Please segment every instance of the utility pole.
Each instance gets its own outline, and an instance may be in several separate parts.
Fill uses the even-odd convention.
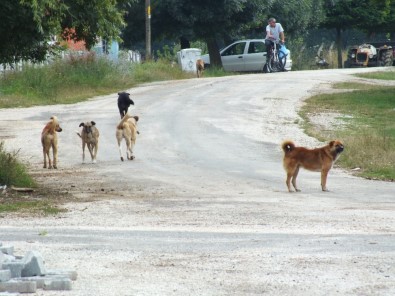
[[[150,0],[145,0],[145,11],[146,17],[145,15],[146,29],[146,60],[150,60],[151,58],[151,11]]]

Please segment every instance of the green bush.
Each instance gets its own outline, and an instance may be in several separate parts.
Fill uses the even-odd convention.
[[[27,172],[27,168],[23,164],[18,161],[17,157],[17,153],[10,153],[5,151],[4,146],[4,142],[0,142],[0,185],[6,185],[10,186],[12,185],[22,187],[32,187],[36,186],[34,182]]]

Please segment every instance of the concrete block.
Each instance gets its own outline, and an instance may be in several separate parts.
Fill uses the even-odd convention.
[[[16,260],[16,257],[12,256],[14,255],[9,255],[1,253],[0,254],[2,254],[4,259],[3,263],[8,262],[12,262]]]
[[[22,270],[21,275],[22,277],[37,276],[45,275],[46,271],[43,259],[40,253],[36,251],[29,251],[25,256],[22,261],[23,262],[25,266]]]
[[[51,276],[61,276],[66,277],[73,281],[77,280],[77,272],[73,270],[63,270],[53,269],[49,269],[46,271],[46,275]]]
[[[37,289],[36,287],[36,283],[35,282],[21,281],[11,280],[11,281],[0,283],[0,292],[22,293],[35,293]]]
[[[58,291],[65,290],[72,290],[72,283],[70,279],[66,278],[63,279],[59,278],[53,278],[55,279],[47,280],[44,283],[43,291],[44,290],[54,290]]]
[[[0,282],[6,282],[10,280],[11,278],[11,271],[9,270],[0,270]]]
[[[14,247],[12,246],[1,246],[0,248],[0,252],[5,253],[3,254],[13,255],[14,253]]]
[[[15,278],[15,280],[20,281],[27,281],[36,282],[36,285],[37,289],[43,289],[44,283],[47,278],[44,276],[35,276],[33,277],[27,277]]]
[[[19,261],[15,261],[11,262],[4,262],[2,265],[2,269],[10,270],[11,272],[11,277],[14,278],[21,277],[22,271],[22,270],[24,267],[24,263]]]

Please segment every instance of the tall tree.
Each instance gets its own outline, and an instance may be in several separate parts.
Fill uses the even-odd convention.
[[[282,0],[275,0],[269,12],[269,17],[275,17],[283,26],[286,34],[294,37],[299,36],[304,36],[308,30],[318,27],[324,15],[323,5],[321,0],[290,0],[286,1]]]
[[[342,57],[342,32],[347,29],[354,28],[372,32],[372,28],[376,28],[383,26],[390,11],[391,0],[324,0],[325,19],[321,26],[336,30],[336,42],[338,54],[338,67],[342,68],[343,64]]]
[[[267,20],[271,15],[278,18],[285,27],[287,34],[291,35],[304,34],[307,27],[316,26],[322,15],[322,0],[292,0],[288,1],[276,0],[151,0],[152,12],[152,36],[157,41],[161,38],[178,39],[183,47],[188,45],[188,40],[201,40],[207,43],[211,61],[215,65],[221,65],[221,60],[219,54],[219,42],[227,42],[247,36],[258,36],[264,39]],[[122,36],[126,47],[143,40],[144,26],[143,20],[144,14],[143,0],[131,6],[126,19],[127,25]]]
[[[130,3],[136,0],[65,0],[61,1],[55,0],[2,0],[0,6],[0,33],[2,37],[2,41],[0,44],[0,63],[10,63],[22,59],[29,59],[35,61],[43,60],[50,49],[48,42],[53,35],[60,35],[66,29],[73,29],[67,37],[77,41],[83,40],[88,48],[92,47],[96,42],[98,36],[108,39],[119,38],[120,30],[124,24],[123,19],[124,8]]]
[[[162,37],[168,38],[179,39],[184,44],[188,44],[188,40],[193,39],[197,39],[206,41],[210,55],[212,65],[221,65],[221,60],[219,54],[218,40],[231,39],[253,26],[259,21],[261,21],[263,13],[274,0],[218,0],[214,1],[208,0],[151,0],[152,12],[152,36],[157,40]],[[126,45],[132,40],[140,39],[142,25],[141,18],[143,13],[141,9],[142,5],[140,0],[140,4],[132,6],[127,17],[128,26],[123,33],[123,37]]]

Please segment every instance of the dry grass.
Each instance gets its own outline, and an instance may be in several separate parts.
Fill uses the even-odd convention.
[[[301,116],[305,119],[306,125],[305,124],[306,132],[322,140],[327,140],[331,138],[340,138],[345,144],[345,151],[339,160],[339,164],[344,167],[350,169],[355,169],[356,174],[368,178],[386,180],[395,180],[395,99],[394,95],[395,91],[395,87],[367,86],[365,85],[361,86],[355,85],[343,84],[337,86],[338,88],[351,87],[356,90],[344,93],[328,94],[324,94],[312,97],[306,101],[306,105],[301,109]],[[313,115],[320,114],[331,116],[334,114],[345,114],[336,119],[343,123],[335,126],[316,126],[311,120]]]

